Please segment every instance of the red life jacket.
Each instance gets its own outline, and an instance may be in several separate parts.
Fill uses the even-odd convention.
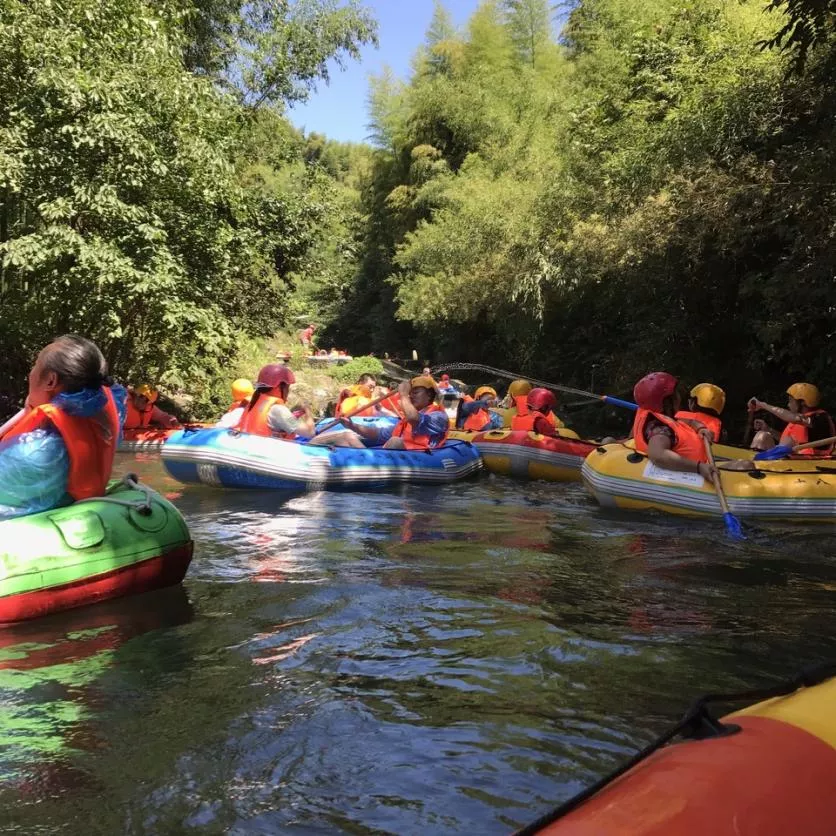
[[[126,408],[126,417],[124,429],[137,429],[149,427],[154,407],[154,404],[149,402],[145,410],[141,411],[134,405],[132,396],[129,392],[127,399]]]
[[[538,411],[529,411],[526,405],[526,413],[519,413],[513,417],[511,423],[511,430],[520,431],[536,432],[535,425],[538,418],[543,418],[550,424],[553,429],[557,429],[557,419],[553,412],[549,412],[548,414],[544,414]]]
[[[430,448],[432,441],[429,435],[414,435],[412,426],[406,419],[402,419],[395,427],[391,437],[398,437],[402,438],[406,449],[415,450],[426,450]],[[421,414],[427,414],[435,412],[441,412],[446,414],[445,410],[437,405],[433,404],[421,411]],[[447,440],[447,431],[435,447],[441,446]]]
[[[803,424],[791,423],[784,428],[782,435],[781,443],[803,444],[810,441],[809,432],[809,427]],[[798,451],[796,455],[817,456],[833,455],[834,445],[821,448],[810,448]],[[804,417],[810,417],[821,414],[825,415],[829,423],[829,432],[827,437],[836,435],[836,431],[832,417],[824,410],[818,409],[804,411]],[[786,443],[783,439],[789,439]]]
[[[397,393],[391,395],[382,401],[378,406],[382,409],[397,415],[402,415],[403,412],[400,406],[400,395]]]
[[[69,470],[67,491],[75,501],[102,495],[110,477],[119,434],[119,418],[112,392],[108,387],[102,387],[108,401],[103,410],[96,415],[90,417],[72,416],[53,404],[45,404],[33,409],[5,433],[0,440],[8,439],[51,424],[58,430],[67,449],[69,460]]]
[[[268,425],[268,415],[271,408],[276,405],[285,405],[285,401],[281,398],[273,395],[261,394],[254,405],[247,408],[235,429],[247,433],[266,437],[287,438],[293,438],[293,434],[282,432],[274,432]]]
[[[706,413],[685,411],[678,411],[675,416],[675,420],[689,420],[696,421],[702,424],[711,431],[714,443],[719,443],[722,428],[722,422],[720,418]]]
[[[633,426],[633,436],[636,450],[646,455],[648,451],[648,444],[644,437],[644,429],[648,419],[653,418],[666,425],[674,432],[674,442],[671,449],[679,455],[697,462],[707,462],[708,460],[703,440],[696,429],[686,424],[661,414],[640,408],[637,411]]]

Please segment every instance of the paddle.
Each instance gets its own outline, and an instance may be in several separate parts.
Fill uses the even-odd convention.
[[[836,436],[796,445],[779,445],[768,450],[757,452],[753,459],[760,461],[765,460],[773,460],[782,459],[791,454],[805,449],[809,449],[831,445],[836,443]]]
[[[709,464],[712,470],[712,476],[714,487],[722,508],[724,522],[728,536],[732,539],[737,540],[745,540],[746,538],[739,520],[731,513],[728,504],[721,482],[720,474],[717,470],[710,440],[704,437],[703,441],[708,459]]]
[[[339,424],[344,420],[350,419],[363,411],[379,404],[383,401],[392,396],[392,393],[387,393],[372,401],[359,406],[345,415],[342,415],[325,425],[322,429],[316,431],[312,437],[316,437],[326,432],[333,427]]]
[[[433,368],[433,373],[440,371],[463,370],[470,370],[483,371],[489,374],[509,379],[524,379],[537,386],[595,400],[636,411],[639,407],[635,403],[607,395],[602,395],[558,384],[543,381],[515,373],[480,364],[466,363],[451,363],[437,366]]]

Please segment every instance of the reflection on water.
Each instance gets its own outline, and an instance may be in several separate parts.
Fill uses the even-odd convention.
[[[415,487],[371,494],[321,493],[299,496],[185,489],[164,475],[155,456],[135,456],[120,461],[179,502],[196,540],[195,558],[184,588],[89,608],[0,634],[1,751],[0,799],[19,833],[71,831],[78,820],[94,833],[196,832],[504,833],[565,798],[619,762],[671,722],[699,692],[752,686],[834,655],[834,533],[824,528],[760,528],[745,545],[726,543],[720,523],[600,514],[577,486],[525,484],[493,477],[441,488]]]

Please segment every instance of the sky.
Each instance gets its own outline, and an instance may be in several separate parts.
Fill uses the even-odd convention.
[[[298,104],[288,110],[288,115],[293,124],[309,133],[315,131],[336,140],[358,142],[365,141],[368,136],[367,96],[369,75],[378,75],[387,64],[398,77],[405,78],[409,75],[411,59],[417,48],[423,41],[432,16],[434,0],[364,0],[363,5],[371,9],[378,22],[379,47],[367,46],[362,51],[362,61],[350,61],[343,72],[333,62],[329,67],[331,78],[328,85],[321,82],[305,104]],[[444,4],[457,26],[463,26],[479,4],[479,0],[445,0]]]

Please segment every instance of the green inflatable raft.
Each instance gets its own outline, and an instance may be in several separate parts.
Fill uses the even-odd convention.
[[[175,585],[182,581],[192,557],[193,543],[183,518],[173,505],[131,475],[110,484],[105,496],[81,501],[67,507],[0,522],[0,623],[18,622],[103,600]]]

